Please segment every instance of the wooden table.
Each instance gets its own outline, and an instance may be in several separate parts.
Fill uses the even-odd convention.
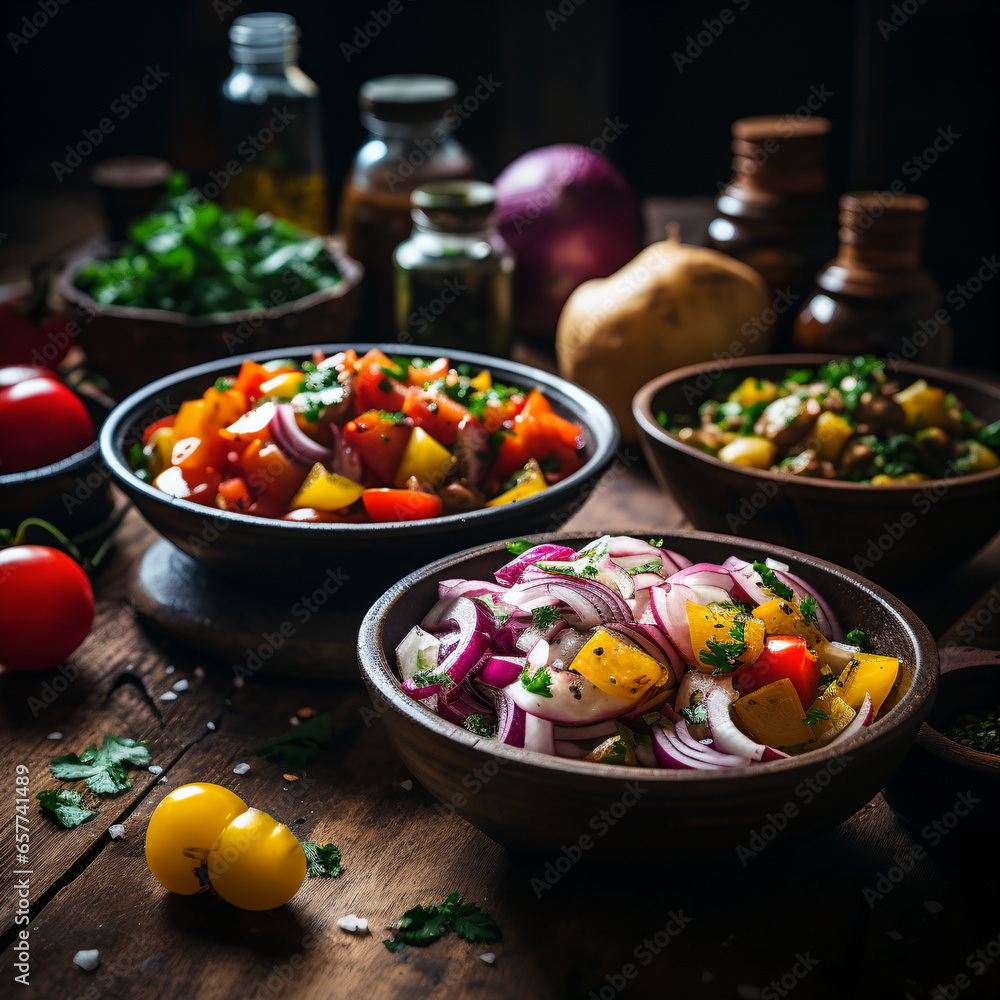
[[[623,856],[618,864],[581,861],[548,886],[544,878],[557,857],[512,855],[439,805],[413,781],[391,750],[361,684],[290,681],[261,670],[241,688],[234,684],[232,665],[207,662],[194,651],[168,647],[138,626],[128,601],[128,569],[154,537],[133,510],[123,523],[115,557],[97,579],[98,609],[94,630],[63,673],[0,675],[1,748],[8,799],[3,814],[0,882],[4,887],[1,997],[74,998],[354,998],[468,997],[507,998],[717,997],[722,998],[930,998],[939,983],[963,998],[996,996],[1000,960],[977,977],[966,960],[999,939],[1000,921],[993,854],[972,852],[980,832],[971,821],[944,836],[904,826],[880,797],[835,830],[760,851],[755,858],[690,861],[686,844],[664,843],[660,857]],[[288,906],[264,913],[241,912],[208,896],[171,896],[152,879],[143,860],[144,831],[151,812],[169,790],[193,780],[217,781],[288,823],[300,838],[338,844],[346,869],[339,879],[311,879]],[[28,768],[31,794],[57,785],[45,766],[53,755],[80,750],[109,732],[147,740],[162,776],[136,771],[132,790],[102,803],[98,818],[67,832],[31,807],[28,865],[14,863],[15,766]],[[633,456],[612,471],[567,527],[649,533],[682,524],[678,509],[658,492],[642,463]],[[383,928],[415,903],[438,903],[455,890],[490,912],[503,928],[503,941],[487,947],[448,937],[428,947],[386,951]],[[337,731],[333,743],[293,781],[250,751],[303,707],[332,712]],[[1000,575],[997,546],[956,579],[912,594],[912,601],[938,635]],[[16,888],[28,886],[30,986],[14,983]],[[352,913],[368,918],[373,933],[356,937],[337,928],[337,917]],[[101,965],[89,974],[72,964],[80,949],[99,949]],[[160,697],[182,678],[191,686],[171,702]],[[124,839],[110,839],[111,823],[124,823]],[[478,957],[489,950],[497,956],[492,967]],[[249,774],[232,773],[240,762],[250,763]],[[1000,646],[995,629],[980,636]]]

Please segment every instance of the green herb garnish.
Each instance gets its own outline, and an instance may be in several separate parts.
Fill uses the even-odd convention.
[[[221,376],[214,382],[214,388],[220,392],[225,392],[232,388],[235,385],[236,379],[228,376]]]
[[[847,633],[844,640],[845,644],[858,647],[863,651],[868,652],[867,644],[868,640],[867,633],[859,629],[853,629]]]
[[[828,721],[829,717],[828,713],[821,709],[812,708],[807,711],[805,716],[802,721],[806,725],[812,726],[821,721]]]
[[[67,790],[45,790],[37,794],[36,799],[40,802],[42,809],[51,813],[65,828],[70,829],[74,828],[94,817],[97,813],[81,806],[81,793]]]
[[[151,755],[144,744],[128,738],[107,735],[101,745],[92,744],[80,755],[73,753],[54,758],[48,767],[55,778],[65,781],[84,780],[93,791],[105,794],[116,794],[132,787],[128,777],[128,769],[135,767],[147,767],[152,761]]]
[[[550,690],[552,679],[549,670],[544,666],[540,666],[532,673],[526,665],[522,672],[520,679],[523,687],[530,693],[545,697],[552,697]]]
[[[707,725],[708,721],[706,707],[704,703],[704,696],[702,692],[696,691],[692,695],[688,706],[677,711],[690,725]]]
[[[531,615],[533,624],[540,629],[544,630],[549,628],[559,620],[561,616],[561,612],[555,606],[542,606],[532,610]]]
[[[776,597],[783,600],[792,600],[795,596],[792,588],[780,582],[772,569],[762,562],[754,560],[753,567],[760,577],[762,587],[770,592]]]
[[[799,610],[804,621],[808,624],[814,625],[817,623],[818,601],[815,597],[807,596],[799,602]]]
[[[490,739],[495,738],[497,730],[496,723],[487,716],[483,714],[476,713],[468,716],[463,721],[463,727],[473,734],[481,737]]]
[[[332,720],[329,713],[323,713],[289,728],[282,734],[267,740],[251,752],[260,756],[287,771],[293,771],[301,769],[314,759],[321,749],[321,745],[329,741],[332,736]]]
[[[535,547],[535,543],[529,542],[526,538],[509,543],[506,547],[508,552],[516,556],[520,555],[532,548]]]
[[[151,453],[147,453],[144,447],[137,443],[133,444],[129,452],[129,464],[131,469],[138,479],[144,482],[150,482],[153,478],[150,465]]]
[[[943,733],[946,737],[962,745],[985,753],[1000,754],[1000,706],[973,713],[965,714],[956,719],[953,725]]]
[[[310,842],[302,842],[302,846],[307,862],[307,877],[311,878],[316,877],[329,878],[338,877],[342,872],[342,856],[340,850],[332,843],[322,845]]]
[[[467,941],[474,943],[491,943],[500,939],[500,929],[493,919],[474,904],[464,902],[458,893],[450,893],[441,905],[427,907],[418,905],[408,910],[392,927],[395,931],[395,939],[388,939],[382,942],[390,952],[396,952],[401,945],[427,945],[452,932]]]

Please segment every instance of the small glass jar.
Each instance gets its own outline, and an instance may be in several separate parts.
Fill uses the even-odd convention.
[[[458,178],[486,180],[486,173],[451,132],[460,119],[454,108],[459,89],[454,80],[441,76],[406,74],[376,78],[363,84],[359,92],[360,117],[369,135],[357,154],[342,194],[339,227],[344,234],[347,253],[365,266],[365,276],[361,289],[361,317],[359,325],[365,339],[391,338],[394,330],[393,293],[393,251],[412,231],[410,193],[425,182]]]
[[[495,206],[495,190],[490,184],[472,181],[442,181],[421,186],[412,192],[413,234],[394,250],[396,331],[398,342],[424,344],[444,349],[462,349],[506,358],[510,350],[514,256],[494,227],[492,217]]]
[[[222,86],[223,120],[226,160],[218,176],[211,174],[212,182],[222,189],[223,204],[230,208],[247,208],[258,214],[267,212],[314,233],[328,233],[327,190],[323,159],[319,87],[297,66],[299,33],[294,17],[280,13],[256,13],[237,17],[229,29],[233,70]]]

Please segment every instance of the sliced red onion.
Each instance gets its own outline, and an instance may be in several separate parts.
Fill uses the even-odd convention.
[[[826,600],[813,588],[800,577],[788,571],[775,568],[776,577],[795,591],[798,597],[807,596],[814,598],[817,603],[816,616],[816,624],[819,630],[827,637],[833,639],[840,639],[843,635],[836,617]]]
[[[686,721],[682,720],[676,723],[674,727],[675,734],[681,745],[690,753],[695,756],[701,756],[705,759],[714,761],[722,766],[743,766],[749,763],[749,758],[724,753],[705,743],[696,739],[691,733]]]
[[[565,740],[554,740],[554,746],[556,755],[564,758],[573,759],[582,759],[587,755],[588,751],[574,742]]]
[[[445,675],[452,681],[451,686],[439,681],[422,687],[412,678],[403,682],[403,689],[416,698],[421,699],[436,693],[442,701],[453,701],[461,695],[462,690],[460,686],[482,662],[490,647],[489,622],[484,620],[491,617],[489,611],[478,602],[466,597],[460,597],[450,601],[440,601],[425,618],[422,624],[425,629],[450,622],[458,631],[454,646],[433,671],[436,676]]]
[[[656,625],[663,630],[680,654],[685,664],[694,664],[694,656],[690,638],[690,628],[687,616],[687,603],[694,600],[697,604],[695,592],[683,583],[670,584],[666,583],[649,590],[650,602],[648,611]]]
[[[460,472],[472,486],[478,487],[485,477],[488,467],[486,459],[490,454],[488,435],[481,422],[470,414],[466,414],[460,421],[457,428],[454,455]]]
[[[422,654],[421,658],[432,665],[436,665],[440,660],[441,644],[439,638],[426,631],[419,626],[414,626],[403,639],[396,648],[397,663],[401,679],[405,681],[410,679],[420,668],[420,661],[417,654]]]
[[[543,639],[539,639],[532,645],[527,654],[526,663],[530,668],[535,669],[545,666],[548,662],[549,656],[549,643]]]
[[[554,733],[556,739],[565,740],[579,740],[602,739],[611,735],[618,729],[612,718],[597,723],[574,726],[556,725]]]
[[[684,583],[691,587],[714,587],[730,593],[734,585],[731,573],[724,567],[708,563],[699,563],[690,566],[674,574],[669,578],[668,583]]]
[[[643,572],[631,577],[637,596],[639,592],[646,590],[663,582],[663,577],[656,573],[650,572]]]
[[[867,692],[854,718],[844,729],[839,732],[831,744],[848,740],[869,726],[874,719],[873,701]]]
[[[439,582],[438,587],[438,594],[441,599],[465,596],[470,598],[493,594],[500,595],[504,594],[506,590],[503,586],[485,581],[465,580],[454,579]]]
[[[689,752],[684,748],[671,730],[664,726],[657,725],[652,727],[652,748],[660,764],[667,769],[717,770],[723,769],[723,765],[712,761],[703,760],[700,756]]]
[[[333,423],[326,424],[332,433],[334,444],[331,471],[354,482],[361,482],[364,472],[359,454],[344,441],[343,435],[339,426]]]
[[[494,656],[489,658],[476,676],[478,682],[497,688],[505,687],[517,680],[520,676],[525,666],[524,658],[508,656]]]
[[[309,468],[318,462],[328,467],[334,457],[334,451],[321,445],[302,431],[297,422],[295,411],[290,403],[284,402],[276,405],[274,414],[268,425],[273,440],[290,459]]]
[[[743,600],[756,606],[771,600],[773,596],[764,591],[760,585],[759,576],[753,568],[752,564],[738,557],[733,556],[726,559],[722,565],[731,572],[734,582],[733,597],[738,600]]]
[[[856,654],[860,652],[860,647],[837,642],[827,641],[816,649],[819,664],[829,666],[832,672],[838,676],[849,664]]]
[[[506,564],[493,574],[499,583],[511,586],[519,582],[525,569],[541,560],[563,560],[572,559],[576,554],[575,550],[565,546],[550,544],[539,544],[527,550]]]
[[[550,755],[555,755],[555,751],[552,722],[534,715],[527,713],[525,717],[524,728],[524,736],[523,749]]]
[[[651,737],[640,734],[636,734],[634,746],[637,761],[640,766],[647,767],[657,767],[659,764],[653,746]]]
[[[497,718],[497,741],[510,746],[522,747],[524,743],[526,713],[509,696],[504,690],[492,687],[483,687],[479,689],[483,695],[492,705]]]
[[[443,700],[439,701],[438,713],[442,718],[460,725],[471,715],[484,714],[491,711],[490,707],[477,699],[471,689],[463,688],[461,694],[449,702]]]
[[[731,716],[729,700],[721,689],[713,689],[703,698],[714,745],[719,751],[752,760],[766,761],[787,758],[788,754],[752,740],[737,727]]]

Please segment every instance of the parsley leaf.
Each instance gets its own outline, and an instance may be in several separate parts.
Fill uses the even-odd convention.
[[[145,482],[149,482],[154,478],[150,468],[151,453],[147,453],[143,446],[139,442],[132,445],[129,454],[129,466],[139,480]]]
[[[285,770],[292,771],[299,770],[315,758],[323,743],[329,741],[332,735],[332,721],[329,713],[323,713],[288,729],[285,733],[267,740],[252,751],[256,755],[261,756]]]
[[[496,723],[491,720],[487,715],[477,713],[467,716],[463,721],[463,727],[473,734],[481,737],[490,739],[495,738],[497,730]]]
[[[846,635],[844,641],[846,645],[857,646],[863,651],[867,651],[867,645],[868,637],[865,631],[858,629],[852,629]]]
[[[490,403],[504,404],[514,397],[522,394],[523,390],[519,388],[495,384],[490,389],[478,393],[467,399],[466,405],[470,413],[475,417],[481,420],[486,414]]]
[[[804,621],[808,624],[816,625],[817,617],[818,603],[817,599],[810,596],[806,596],[799,602],[799,610]]]
[[[229,390],[235,385],[236,379],[228,376],[221,376],[214,382],[214,388],[219,392],[224,392]]]
[[[535,546],[535,544],[525,539],[522,539],[509,543],[506,547],[509,552],[516,556],[522,554]]]
[[[396,933],[394,939],[388,939],[382,942],[390,952],[395,952],[403,945],[427,945],[452,932],[472,943],[490,943],[500,939],[500,929],[491,917],[474,904],[464,902],[458,893],[450,893],[441,905],[427,907],[420,905],[411,908],[392,926]]]
[[[543,630],[551,627],[561,617],[561,613],[556,606],[542,606],[532,610],[531,615],[533,625]]]
[[[74,828],[94,817],[97,813],[81,806],[81,793],[67,790],[45,790],[36,794],[36,798],[40,803],[42,809],[51,812],[55,818],[67,829]]]
[[[409,368],[404,359],[393,359],[390,366],[380,365],[380,369],[384,375],[397,381],[405,384],[409,378]]]
[[[729,642],[723,642],[713,639],[707,639],[706,648],[701,650],[699,654],[699,661],[708,666],[713,666],[713,674],[727,674],[732,672],[740,665],[738,661],[739,657],[746,649],[745,643]]]
[[[311,878],[316,877],[331,878],[338,877],[342,872],[342,856],[340,850],[332,843],[322,845],[310,842],[302,842],[302,846],[307,862],[307,877]]]
[[[795,596],[792,588],[780,582],[773,570],[764,563],[754,560],[753,567],[760,577],[763,588],[771,592],[774,596],[784,600],[792,600]]]
[[[807,725],[812,726],[821,721],[829,720],[829,716],[827,712],[821,709],[814,709],[808,709],[802,722]]]
[[[73,753],[54,758],[48,767],[55,778],[65,781],[84,780],[93,791],[106,794],[116,794],[132,787],[127,775],[129,767],[147,767],[153,759],[144,744],[127,738],[110,735],[104,737],[100,747],[93,743],[80,755]]]
[[[545,697],[553,697],[550,691],[551,681],[551,675],[547,668],[543,666],[537,668],[532,675],[526,665],[522,672],[520,679],[523,686],[528,692]]]

